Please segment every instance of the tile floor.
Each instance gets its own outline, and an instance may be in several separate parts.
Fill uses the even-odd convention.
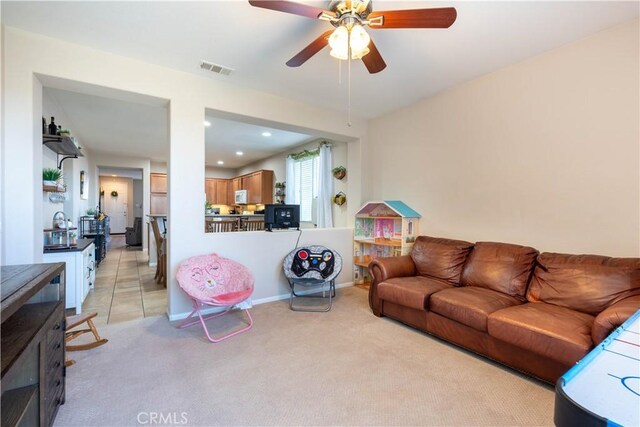
[[[91,290],[83,304],[82,311],[95,311],[99,315],[93,320],[96,325],[121,322],[147,317],[166,314],[167,296],[166,288],[162,285],[155,282],[155,267],[148,267],[148,256],[138,247],[126,247],[124,236],[112,236],[110,246],[105,257],[96,272],[95,290]]]

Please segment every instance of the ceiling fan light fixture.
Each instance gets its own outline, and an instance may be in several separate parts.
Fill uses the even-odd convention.
[[[344,25],[339,25],[329,37],[329,44],[331,48],[330,55],[341,60],[347,60],[349,53],[349,46],[351,49],[351,59],[360,59],[371,51],[368,47],[370,41],[370,37],[363,27],[359,24],[355,24],[350,29]]]
[[[338,59],[345,60],[348,58],[348,40],[349,36],[347,28],[344,26],[338,26],[329,37],[329,45],[331,48],[330,55]]]
[[[350,46],[353,52],[361,52],[366,49],[370,42],[370,37],[363,27],[359,24],[355,24],[351,29],[350,34]]]
[[[370,48],[366,47],[364,49],[357,52],[352,50],[352,54],[351,58],[355,60],[360,59],[366,55],[370,52]]]

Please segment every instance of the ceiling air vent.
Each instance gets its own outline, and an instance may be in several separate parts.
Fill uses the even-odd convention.
[[[200,64],[200,68],[209,71],[227,76],[231,74],[234,70],[234,69],[217,64],[209,62],[203,60]]]

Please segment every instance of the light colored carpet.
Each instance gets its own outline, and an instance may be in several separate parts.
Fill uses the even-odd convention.
[[[391,320],[376,318],[367,306],[367,292],[357,288],[340,289],[332,310],[327,313],[291,312],[285,301],[256,306],[252,311],[255,322],[253,330],[217,344],[208,343],[199,324],[180,331],[161,316],[100,327],[100,333],[110,341],[106,345],[89,351],[69,353],[78,362],[67,369],[66,403],[60,408],[55,426],[135,425],[156,423],[191,425],[553,425],[554,389]],[[233,313],[225,320],[210,320],[211,325],[241,326],[240,314]]]

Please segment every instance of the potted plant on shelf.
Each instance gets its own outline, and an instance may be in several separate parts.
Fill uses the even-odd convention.
[[[342,180],[346,175],[347,170],[346,169],[344,166],[340,166],[333,168],[332,171],[334,177],[339,180]]]
[[[43,168],[43,185],[48,186],[57,186],[60,180],[62,179],[63,175],[62,171],[56,168]]]
[[[211,203],[207,201],[205,201],[205,214],[212,214],[213,212],[213,207]]]
[[[90,208],[86,210],[87,217],[88,216],[96,218],[95,217],[97,213],[97,210],[93,208]]]

